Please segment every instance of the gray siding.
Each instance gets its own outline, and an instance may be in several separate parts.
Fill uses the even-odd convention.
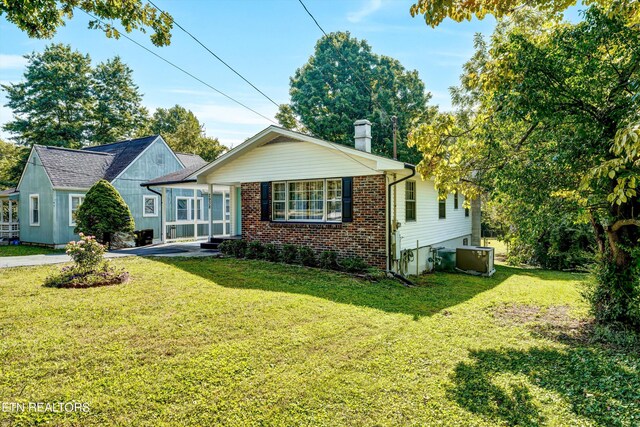
[[[23,177],[19,187],[20,195],[19,207],[20,229],[20,239],[25,242],[47,244],[51,245],[55,244],[53,231],[56,227],[55,218],[53,214],[55,207],[55,194],[48,177],[37,154],[32,150],[31,158],[24,171]],[[40,226],[30,226],[30,194],[39,194],[40,212]]]

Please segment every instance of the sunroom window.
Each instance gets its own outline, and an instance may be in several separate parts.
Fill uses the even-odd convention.
[[[340,222],[342,218],[342,179],[327,179],[325,180],[293,181],[277,182],[272,184],[272,220],[277,221],[315,221]]]

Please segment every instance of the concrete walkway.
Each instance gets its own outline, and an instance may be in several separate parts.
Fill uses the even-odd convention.
[[[135,256],[174,257],[216,257],[220,255],[218,251],[210,250],[201,250],[199,242],[188,242],[186,243],[160,244],[144,247],[122,249],[108,252],[104,257],[110,259]],[[50,254],[48,255],[36,255],[9,257],[0,257],[0,268],[5,268],[29,266],[35,266],[64,263],[72,261],[67,254]]]

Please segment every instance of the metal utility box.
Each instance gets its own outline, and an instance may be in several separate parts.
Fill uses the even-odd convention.
[[[435,269],[438,271],[455,271],[456,263],[456,249],[442,248],[437,248],[437,257],[439,258],[439,262],[436,263]]]
[[[494,248],[490,247],[474,246],[465,246],[456,248],[456,265],[457,269],[467,272],[474,272],[486,276],[490,276],[495,273],[494,262]]]

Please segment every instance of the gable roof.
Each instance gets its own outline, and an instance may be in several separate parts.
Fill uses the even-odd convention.
[[[112,181],[117,177],[150,145],[160,136],[158,134],[146,137],[112,143],[108,144],[85,147],[80,151],[103,153],[112,155],[114,158],[103,176],[105,180]]]
[[[113,162],[114,158],[112,154],[78,150],[57,147],[34,145],[34,149],[42,163],[43,167],[51,182],[53,187],[72,188],[89,188],[99,180],[104,178],[107,171]]]
[[[362,160],[367,160],[375,162],[375,171],[396,170],[404,170],[406,163],[359,150],[340,144],[324,140],[302,133],[293,131],[277,126],[271,125],[218,158],[187,178],[196,178],[199,183],[205,183],[205,178],[207,174],[249,151],[257,147],[269,144],[276,144],[283,141],[294,141],[307,142],[328,148],[348,157],[355,163],[361,163]]]

